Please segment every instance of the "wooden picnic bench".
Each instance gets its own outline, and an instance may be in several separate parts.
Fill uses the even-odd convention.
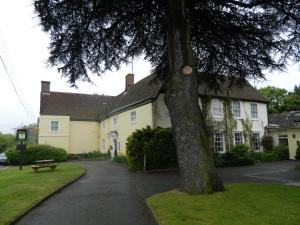
[[[38,171],[38,169],[47,167],[51,168],[51,172],[52,171],[56,168],[58,164],[53,162],[55,161],[51,159],[49,160],[39,160],[34,163],[36,164],[31,166],[35,173],[36,172]]]

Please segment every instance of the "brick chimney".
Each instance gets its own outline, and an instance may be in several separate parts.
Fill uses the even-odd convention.
[[[41,81],[41,92],[50,92],[50,82],[48,81]]]
[[[134,74],[130,74],[130,73],[126,75],[125,80],[125,91],[127,91],[130,87],[134,85]]]

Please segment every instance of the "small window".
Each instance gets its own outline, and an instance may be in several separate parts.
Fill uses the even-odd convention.
[[[223,152],[224,150],[224,144],[223,133],[219,132],[215,132],[217,133],[214,133],[214,148],[215,152]]]
[[[105,130],[106,124],[105,126],[105,121],[104,122],[103,120],[102,125]]]
[[[117,124],[117,117],[113,117],[113,125],[116,126]]]
[[[258,113],[257,104],[255,103],[251,103],[251,118],[257,119],[258,117]]]
[[[234,135],[235,144],[237,145],[238,144],[243,144],[243,133],[241,132],[235,132]]]
[[[212,116],[215,117],[222,117],[222,102],[218,99],[213,99],[212,102]]]
[[[132,111],[130,114],[130,123],[135,123],[136,121],[136,111]]]
[[[103,139],[102,142],[102,150],[105,151],[106,147],[105,139]]]
[[[288,136],[286,135],[279,135],[278,140],[279,141],[279,145],[282,145],[288,147]]]
[[[241,113],[240,102],[238,101],[234,101],[232,104],[232,113],[234,118],[239,118],[241,117]]]
[[[258,132],[253,132],[252,136],[253,144],[253,150],[259,151],[261,149],[260,144],[260,133]]]
[[[51,121],[50,128],[51,132],[58,132],[59,130],[59,122],[57,121]]]

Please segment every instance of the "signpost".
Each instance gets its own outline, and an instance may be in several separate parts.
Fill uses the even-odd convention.
[[[19,167],[20,170],[22,170],[23,156],[23,154],[26,149],[26,147],[28,139],[28,133],[27,129],[18,129],[16,134],[17,148],[20,152]]]

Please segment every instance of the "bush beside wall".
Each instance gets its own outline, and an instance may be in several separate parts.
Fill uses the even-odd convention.
[[[47,145],[28,145],[26,150],[23,155],[23,164],[34,164],[36,160],[41,160],[52,159],[57,162],[59,162],[66,161],[68,157],[67,153],[64,149],[51,146]],[[20,156],[20,151],[15,148],[17,147],[12,147],[8,149],[7,148],[6,154],[8,161],[9,164],[19,164]]]
[[[221,153],[215,153],[214,156],[215,163],[216,167],[236,166],[248,165],[252,165],[256,162],[251,158],[250,151],[250,149],[248,145],[242,144],[237,144],[239,145],[235,145],[230,151],[220,154]]]

